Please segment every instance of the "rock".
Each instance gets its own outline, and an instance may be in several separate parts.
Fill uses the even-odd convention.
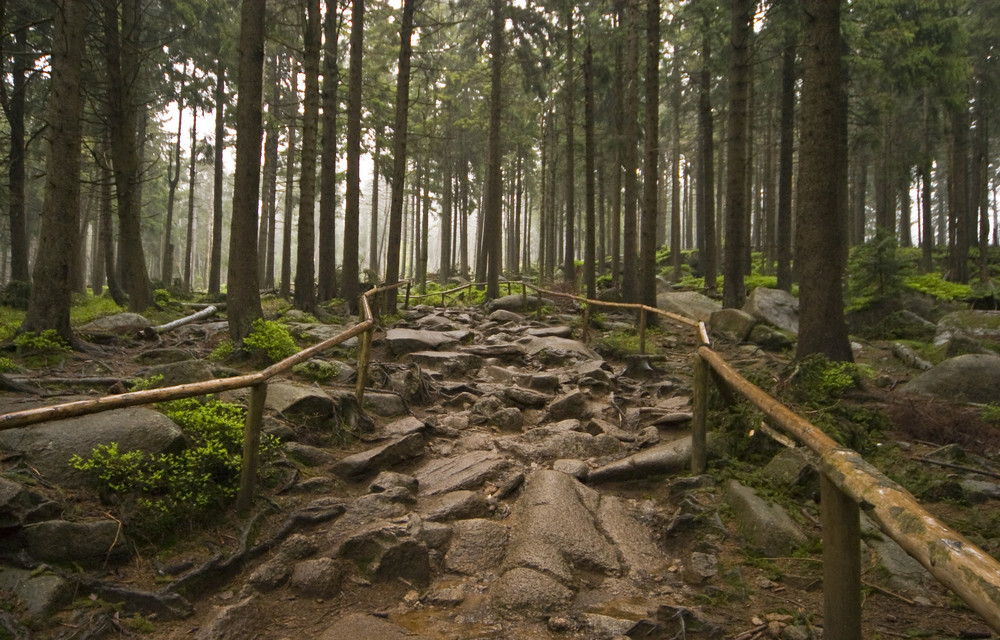
[[[397,356],[409,353],[430,350],[438,350],[444,347],[455,346],[465,338],[468,332],[437,331],[418,330],[402,328],[392,328],[387,331],[383,339],[392,353]]]
[[[684,579],[689,584],[696,585],[700,585],[708,580],[718,574],[718,560],[717,556],[710,554],[698,552],[693,552],[685,558],[684,567]]]
[[[351,613],[337,619],[317,638],[320,640],[430,640],[426,636],[416,635],[380,617],[359,613]]]
[[[749,295],[743,307],[743,311],[760,320],[778,328],[798,334],[798,299],[783,290],[757,287]]]
[[[338,594],[346,571],[344,566],[331,558],[323,557],[303,561],[296,564],[287,583],[291,589],[302,596],[314,598],[327,598]]]
[[[356,372],[351,368],[337,361],[314,357],[293,367],[293,372],[309,380],[325,383],[336,382],[348,382]]]
[[[527,408],[542,408],[552,399],[549,395],[536,391],[516,386],[504,387],[502,391],[504,398],[510,402],[520,407]]]
[[[129,334],[135,334],[153,325],[145,316],[134,313],[120,313],[98,318],[78,328],[79,332],[87,334],[102,333]]]
[[[415,537],[426,544],[429,549],[441,549],[450,541],[452,533],[452,526],[444,523],[425,521],[421,521],[419,531],[414,533]]]
[[[259,566],[252,572],[247,581],[254,589],[261,593],[266,593],[279,588],[287,582],[292,572],[292,568],[288,563],[286,558],[277,557]]]
[[[0,537],[5,529],[17,529],[24,525],[56,517],[61,513],[63,507],[19,483],[0,476]]]
[[[529,311],[537,309],[539,300],[537,296],[525,296],[521,294],[510,294],[487,302],[484,306],[485,311],[492,313],[497,310],[503,310],[517,312]],[[552,300],[542,298],[542,304],[552,304]]]
[[[749,341],[768,351],[772,351],[779,352],[793,347],[795,343],[793,339],[786,335],[781,331],[763,324],[756,324],[749,335]]]
[[[622,454],[622,445],[619,440],[606,434],[595,436],[585,433],[570,431],[550,426],[528,430],[522,438],[498,441],[495,446],[502,450],[510,452],[521,459],[540,464],[563,458],[578,458],[582,459]]]
[[[480,493],[466,490],[459,490],[421,499],[420,510],[424,519],[431,522],[437,522],[487,517],[490,512],[489,506],[485,499]]]
[[[547,327],[541,327],[529,328],[525,334],[535,337],[548,337],[571,338],[572,334],[572,329],[568,326],[551,326]]]
[[[313,467],[327,465],[333,463],[335,459],[334,455],[323,449],[296,442],[287,442],[282,446],[288,455],[306,466]]]
[[[505,324],[513,322],[521,322],[523,319],[521,315],[505,309],[499,308],[497,310],[492,312],[488,317],[489,320],[500,324]]]
[[[490,586],[488,594],[488,602],[492,608],[537,615],[552,612],[568,604],[573,595],[572,591],[550,576],[533,569],[519,567],[508,571]]]
[[[553,470],[570,475],[581,481],[586,481],[589,471],[589,466],[583,461],[576,459],[558,459],[553,464]]]
[[[1000,500],[1000,484],[990,482],[968,479],[959,481],[964,495],[970,502],[979,503],[989,500]]]
[[[377,435],[382,438],[393,438],[400,437],[416,433],[423,433],[430,430],[429,426],[423,421],[413,416],[408,416],[389,423],[377,431]]]
[[[575,418],[580,419],[588,416],[588,396],[579,390],[575,390],[558,397],[551,401],[547,410],[547,419],[554,422],[570,418]]]
[[[516,408],[504,408],[487,417],[486,422],[487,425],[498,428],[502,431],[520,431],[524,423],[524,419],[521,410]]]
[[[460,605],[465,599],[465,594],[461,588],[453,587],[445,587],[443,588],[433,589],[426,594],[423,599],[424,603],[432,606],[449,607],[454,607]]]
[[[422,434],[415,433],[391,441],[378,447],[345,457],[336,463],[333,468],[334,473],[346,478],[355,477],[382,470],[393,465],[423,455],[425,441]]]
[[[642,579],[660,579],[663,575],[663,568],[666,561],[658,546],[653,533],[647,525],[634,516],[625,499],[601,494],[599,507],[596,512],[598,526],[617,551],[628,575]]]
[[[661,293],[657,297],[657,308],[664,310],[698,321],[709,322],[712,314],[722,308],[719,303],[699,293],[690,291]]]
[[[395,487],[401,487],[415,496],[418,490],[419,483],[416,477],[391,471],[382,471],[369,486],[369,491],[373,493],[381,493]]]
[[[137,355],[133,360],[139,364],[150,365],[165,364],[194,359],[194,354],[189,350],[177,348],[156,348],[147,350]]]
[[[756,322],[756,318],[745,311],[738,309],[723,309],[713,313],[710,318],[711,333],[724,339],[734,342],[742,342],[747,339]]]
[[[887,573],[889,584],[892,588],[908,594],[924,596],[929,595],[928,587],[937,582],[922,565],[905,551],[894,541],[881,533],[876,524],[866,515],[861,513],[861,527],[863,543],[868,546],[877,558],[877,564]]]
[[[492,394],[478,398],[470,409],[470,421],[476,423],[483,423],[493,415],[501,410],[505,407],[503,401],[498,397]]]
[[[651,475],[673,473],[690,467],[691,441],[689,436],[645,450],[591,471],[587,480],[592,483],[623,480],[637,478],[644,478]]]
[[[961,333],[956,333],[949,338],[946,344],[946,349],[945,354],[946,358],[952,358],[960,355],[973,354],[990,353],[979,340],[971,336]]]
[[[317,387],[285,382],[273,382],[268,384],[265,407],[284,416],[289,420],[298,424],[318,426],[336,413],[336,405],[333,399]]]
[[[561,352],[574,359],[593,360],[601,360],[600,355],[582,342],[574,340],[551,336],[553,337],[533,337],[524,345],[528,354],[544,360],[545,354],[557,355]]]
[[[73,595],[73,588],[65,579],[51,573],[37,573],[22,569],[6,567],[0,567],[0,592],[12,593],[21,603],[31,617],[39,621],[44,621],[70,602]]]
[[[930,341],[934,338],[938,328],[935,324],[909,310],[904,309],[889,314],[878,326],[878,336],[885,339],[902,339],[907,340]]]
[[[794,547],[805,543],[808,539],[780,506],[767,502],[761,498],[751,489],[731,479],[726,485],[726,501],[733,509],[741,532],[751,548],[770,557],[783,557],[789,555]]]
[[[478,355],[466,352],[444,351],[415,351],[406,355],[402,358],[402,362],[411,362],[424,368],[439,372],[447,376],[464,376],[476,371],[483,366],[483,359]]]
[[[544,392],[558,392],[560,385],[560,381],[558,375],[543,373],[518,376],[517,383],[522,386],[532,389]]]
[[[818,494],[819,488],[819,476],[814,457],[809,451],[801,447],[784,448],[775,455],[764,468],[762,472],[763,477],[780,487],[801,489],[808,495]]]
[[[422,588],[430,583],[430,570],[427,546],[408,534],[405,528],[394,524],[376,523],[370,527],[357,532],[344,541],[337,550],[338,555],[352,562],[373,579],[384,582],[394,582],[401,578]]]
[[[267,605],[260,602],[256,596],[249,596],[235,604],[221,607],[212,614],[207,623],[202,625],[194,636],[195,640],[244,640],[257,637],[260,629],[265,627]]]
[[[409,410],[404,400],[398,394],[390,393],[366,392],[363,399],[363,405],[366,410],[371,412],[380,417],[392,417],[403,416],[409,414]]]
[[[574,569],[613,575],[621,569],[617,550],[601,532],[591,514],[599,502],[599,493],[585,487],[572,477],[555,471],[539,470],[528,476],[522,493],[514,508],[513,516],[519,525],[512,530],[512,538],[504,564],[506,568],[528,567],[545,573],[567,583],[572,580]]]
[[[63,520],[50,520],[27,526],[21,531],[20,536],[29,555],[35,559],[47,562],[74,562],[88,566],[100,564],[108,558],[120,559],[129,555],[129,546],[119,523],[111,520],[105,520],[86,522],[71,522]]]
[[[995,355],[974,354],[960,356],[946,360],[900,387],[900,391],[904,393],[933,396],[944,399],[981,403],[997,402],[1000,398],[1000,357]]]
[[[960,310],[945,315],[938,322],[935,343],[940,344],[946,340],[949,335],[963,334],[979,338],[985,338],[1000,339],[1000,311],[972,310]]]
[[[25,461],[37,470],[48,481],[76,489],[90,485],[91,476],[70,467],[69,461],[75,454],[86,459],[98,445],[116,442],[120,452],[141,450],[150,454],[177,453],[185,447],[186,443],[181,429],[164,415],[151,409],[137,407],[110,411],[74,418],[69,418],[31,427],[0,431],[0,450],[23,452]]]
[[[495,451],[485,451],[475,450],[454,457],[431,459],[414,473],[419,482],[421,495],[428,496],[460,490],[472,490],[481,488],[486,482],[495,480],[505,475],[512,468],[512,462]]]
[[[503,559],[508,539],[507,529],[502,525],[486,519],[467,519],[454,523],[450,546],[445,556],[445,567],[448,571],[468,575],[481,575],[497,567]]]
[[[202,360],[186,360],[182,361],[156,365],[143,370],[142,377],[149,378],[163,377],[154,386],[158,388],[211,380],[215,377],[209,364]]]

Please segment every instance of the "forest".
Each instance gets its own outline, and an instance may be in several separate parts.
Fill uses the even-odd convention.
[[[748,276],[799,294],[803,310],[799,350],[850,359],[843,316],[848,256],[862,246],[876,257],[875,272],[904,268],[957,283],[979,282],[977,297],[995,301],[997,226],[997,144],[989,126],[999,110],[997,54],[1000,8],[995,0],[806,0],[802,2],[613,0],[606,2],[459,0],[242,2],[241,11],[223,0],[0,1],[3,28],[2,141],[7,150],[0,266],[5,302],[28,308],[21,331],[55,330],[70,341],[69,308],[73,294],[107,295],[137,313],[154,304],[154,291],[228,299],[231,334],[238,344],[260,312],[260,291],[274,291],[307,312],[331,300],[344,300],[354,311],[364,286],[410,278],[422,291],[457,278],[486,282],[486,298],[497,297],[499,278],[526,278],[597,296],[655,304],[657,280],[721,295],[725,307],[742,305]]]

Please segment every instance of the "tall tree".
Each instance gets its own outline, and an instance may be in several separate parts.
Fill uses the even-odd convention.
[[[484,196],[484,208],[483,249],[486,259],[486,274],[487,278],[486,299],[494,299],[499,297],[499,278],[501,267],[501,222],[502,200],[501,178],[502,174],[501,159],[501,126],[503,89],[502,84],[503,53],[504,47],[503,38],[506,19],[504,10],[505,4],[504,0],[491,0],[492,15],[489,47],[490,71],[489,123],[488,127],[487,150],[486,186]]]
[[[296,267],[294,303],[297,308],[311,312],[315,310],[316,299],[315,284],[315,217],[316,150],[319,114],[319,75],[321,39],[320,0],[307,0],[306,6],[305,49],[304,59],[305,87],[302,139],[302,149]]]
[[[699,256],[704,276],[706,290],[715,291],[717,287],[717,268],[715,202],[713,193],[714,173],[714,123],[711,102],[711,74],[708,61],[712,60],[708,18],[706,16],[702,44],[701,68],[697,74],[698,102],[698,159],[697,204]]]
[[[332,298],[337,294],[335,225],[337,200],[336,171],[337,149],[337,129],[339,74],[338,47],[339,31],[339,14],[336,3],[329,3],[324,21],[324,37],[322,103],[323,112],[321,142],[318,278],[317,298],[324,301]]]
[[[350,45],[349,84],[347,111],[347,175],[343,258],[343,293],[351,313],[358,313],[360,287],[359,278],[359,258],[358,254],[360,207],[360,164],[361,142],[362,88],[363,71],[362,62],[364,35],[364,0],[351,0],[352,7]]]
[[[738,308],[742,306],[746,295],[744,280],[744,266],[749,256],[749,239],[746,234],[750,205],[745,187],[748,173],[748,133],[750,78],[750,61],[749,42],[754,14],[755,0],[732,0],[732,9],[730,37],[732,52],[730,71],[729,112],[729,133],[727,147],[727,197],[723,300],[723,307]]]
[[[220,295],[221,287],[222,244],[223,226],[223,202],[224,170],[223,161],[225,138],[225,100],[226,96],[225,81],[226,68],[221,52],[216,62],[215,107],[215,139],[213,147],[213,209],[209,268],[208,295],[215,296]]]
[[[584,281],[587,299],[596,299],[596,281],[595,246],[596,242],[595,179],[595,151],[593,65],[593,50],[589,39],[584,52],[583,64],[584,92],[585,158],[585,203],[586,207],[585,226]]]
[[[242,345],[243,339],[249,334],[253,321],[263,316],[260,299],[256,249],[261,150],[263,134],[262,111],[264,44],[266,0],[242,0],[239,44],[236,160],[232,218],[229,254],[241,258],[230,260],[228,266],[227,309],[230,336],[235,345]]]
[[[576,287],[575,270],[575,207],[574,202],[575,186],[575,156],[574,123],[575,90],[574,85],[574,52],[573,17],[574,5],[570,4],[566,10],[566,40],[565,94],[566,102],[565,120],[566,132],[566,173],[565,194],[566,204],[564,254],[563,267],[565,281],[573,291]]]
[[[405,179],[406,174],[410,71],[412,52],[411,40],[415,7],[415,0],[404,0],[400,30],[400,45],[398,63],[393,141],[393,166],[392,173],[386,261],[386,281],[393,284],[400,279],[400,261]],[[396,310],[396,296],[390,295],[387,299],[387,311],[393,314]]]
[[[28,30],[27,22],[20,12],[4,10],[3,18],[5,26],[11,21],[14,34],[13,64],[11,68],[12,92],[3,91],[3,104],[10,130],[10,143],[8,177],[9,200],[8,209],[10,244],[11,280],[27,282],[29,278],[29,248],[25,204],[25,184],[26,132],[25,125],[29,63]]]
[[[637,125],[638,93],[638,65],[639,57],[637,16],[638,12],[637,0],[625,0],[624,11],[624,28],[626,32],[626,47],[624,64],[623,141],[624,204],[623,208],[622,299],[626,302],[637,302],[639,297],[638,282],[637,237],[638,233],[637,216],[637,176],[638,164],[637,151],[639,134]]]
[[[46,165],[46,185],[38,247],[33,274],[33,283],[27,313],[20,328],[21,332],[39,332],[52,329],[69,342],[74,342],[70,321],[71,292],[70,287],[70,270],[75,268],[74,261],[78,239],[77,223],[79,208],[79,173],[82,99],[81,94],[81,67],[84,51],[84,33],[87,21],[87,4],[76,0],[56,0],[51,61],[51,93],[49,102],[48,131],[49,150]]]
[[[846,149],[842,135],[842,118],[846,117],[842,95],[840,19],[840,0],[806,0],[801,108],[801,144],[799,167],[799,190],[796,235],[796,262],[800,285],[800,329],[796,356],[800,359],[816,352],[836,361],[849,361],[853,359],[844,316],[842,282],[846,252],[845,226],[846,206]]]
[[[643,206],[640,236],[641,247],[640,256],[640,278],[638,300],[644,304],[656,307],[656,262],[659,174],[658,166],[659,152],[659,76],[660,44],[660,0],[647,0],[646,19],[645,129],[643,173]]]
[[[781,83],[779,131],[778,195],[776,223],[777,288],[790,292],[792,285],[792,191],[794,147],[795,71],[796,46],[794,36],[788,35],[782,49],[781,58]]]

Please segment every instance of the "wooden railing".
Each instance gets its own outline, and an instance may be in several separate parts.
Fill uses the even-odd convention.
[[[641,351],[645,352],[645,329],[649,313],[696,330],[699,345],[694,356],[694,386],[692,436],[692,474],[702,474],[706,471],[708,399],[712,380],[753,403],[776,427],[818,455],[821,478],[821,513],[824,577],[824,637],[828,640],[856,640],[861,638],[860,515],[862,508],[877,526],[984,619],[996,631],[1000,632],[1000,563],[928,513],[911,494],[865,461],[858,453],[838,445],[818,428],[745,379],[711,348],[706,324],[646,305],[589,300],[575,295],[542,289],[530,283],[506,281],[508,293],[518,284],[525,299],[529,288],[536,292],[540,314],[543,294],[585,304],[583,330],[586,339],[591,308],[604,307],[636,311]],[[260,432],[268,379],[352,337],[361,335],[356,396],[361,403],[366,383],[374,325],[371,298],[406,286],[405,306],[411,298],[408,281],[370,289],[361,296],[362,321],[347,330],[260,371],[236,377],[134,392],[0,415],[0,430],[114,409],[249,387],[252,393],[246,419],[241,485],[236,505],[242,512],[250,507],[256,475]],[[424,295],[420,299],[441,296],[442,306],[446,304],[445,295],[482,284],[473,282],[447,291]]]

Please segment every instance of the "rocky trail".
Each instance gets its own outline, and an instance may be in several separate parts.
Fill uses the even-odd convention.
[[[568,310],[539,320],[512,297],[509,308],[412,309],[375,336],[370,388],[359,408],[347,384],[354,372],[347,350],[337,350],[313,366],[335,365],[340,383],[315,385],[296,375],[269,384],[264,428],[284,442],[277,477],[260,492],[252,515],[194,535],[161,552],[138,551],[106,507],[89,496],[84,479],[64,464],[70,453],[110,440],[151,451],[170,450],[182,436],[167,418],[149,409],[128,409],[0,434],[0,539],[5,547],[0,574],[0,638],[84,638],[117,637],[290,640],[501,639],[775,638],[797,640],[822,637],[822,587],[817,506],[810,497],[788,510],[729,477],[720,461],[700,478],[689,475],[691,367],[695,338],[688,329],[666,325],[649,339],[658,356],[625,356],[597,334],[587,345],[579,340],[579,316]],[[991,637],[985,626],[892,543],[871,532],[865,538],[865,637]],[[179,330],[154,347],[136,342],[120,348],[116,376],[149,375],[151,371],[186,381],[216,374],[203,357],[224,333],[224,323],[207,321]],[[784,447],[760,474],[811,497],[816,471],[802,450]],[[784,362],[756,348],[719,343],[732,362]],[[319,339],[342,328],[304,321],[293,325],[293,334]],[[609,314],[601,319],[603,332],[627,329],[633,318]],[[9,412],[40,401],[8,393],[0,410]],[[93,362],[73,363],[73,375],[88,375]],[[137,611],[148,626],[128,624]],[[246,391],[224,398],[244,402]]]

